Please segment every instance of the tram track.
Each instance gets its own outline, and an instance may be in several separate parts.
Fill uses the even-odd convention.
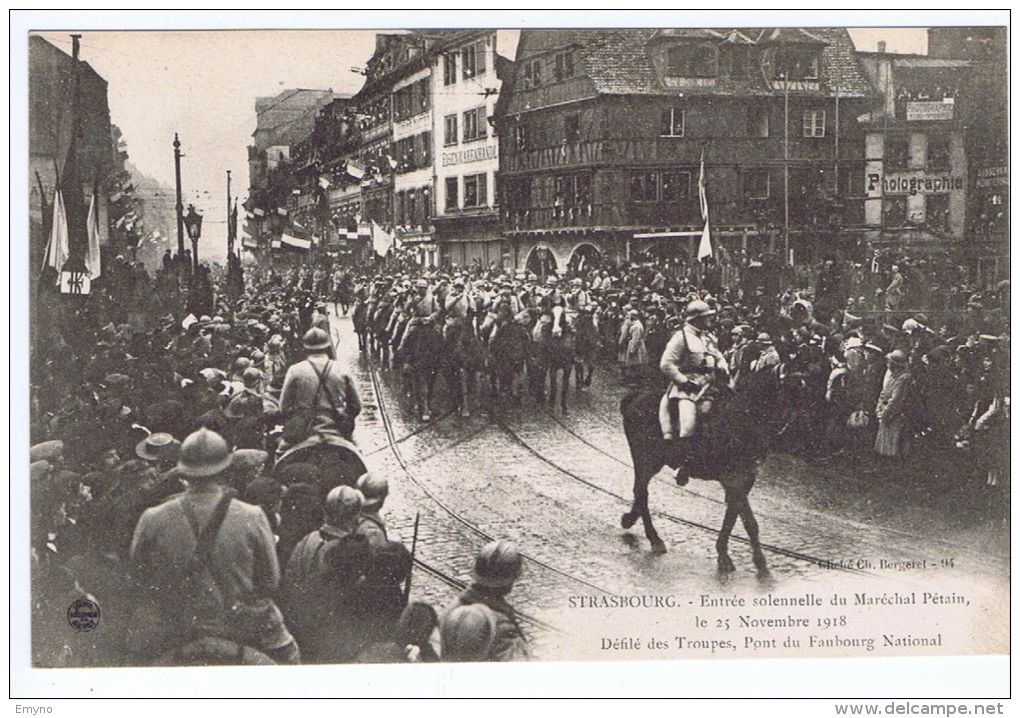
[[[545,412],[552,421],[575,439],[594,451],[633,472],[633,464],[618,457],[580,434],[553,413],[547,409]],[[953,553],[959,553],[962,549],[957,543],[929,536],[921,537],[916,534],[889,526],[883,526],[881,531],[893,534],[904,539],[922,541],[936,544]],[[657,485],[667,487],[674,492],[698,498],[725,507],[725,501],[688,488],[678,486],[667,478],[652,477]],[[759,510],[755,512],[759,519],[766,519],[786,525],[795,524],[790,519],[776,516],[767,511]],[[868,528],[856,522],[848,521],[851,529]],[[980,561],[982,557],[971,552],[971,560]]]
[[[378,370],[373,360],[368,357],[368,373],[377,401],[380,421],[387,436],[388,446],[401,469],[407,478],[444,513],[469,533],[487,543],[498,539],[487,531],[444,502],[435,492],[412,471],[411,467],[420,461],[410,462],[405,459],[397,442],[391,421],[384,403],[382,384],[378,375]],[[544,572],[603,595],[616,596],[615,592],[560,568],[540,558],[521,551],[521,558],[530,565]],[[452,587],[459,587],[463,588],[464,584],[435,566],[426,566],[424,562],[416,558],[424,570],[439,578]],[[547,626],[532,615],[531,622],[537,625]],[[479,433],[489,427],[484,426],[474,433]],[[448,580],[439,575],[444,574]],[[445,449],[435,453],[442,453]]]
[[[632,500],[585,478],[554,460],[549,458],[526,441],[504,421],[501,419],[496,421],[511,440],[537,459],[569,478],[617,500],[628,507],[632,505]],[[777,555],[817,566],[826,566],[852,574],[874,576],[878,575],[873,572],[832,563],[831,559],[826,559],[761,541],[761,549]],[[695,529],[716,536],[720,534],[719,529],[700,522],[657,509],[650,509],[652,515],[682,526]],[[750,539],[733,532],[730,539],[750,546]]]

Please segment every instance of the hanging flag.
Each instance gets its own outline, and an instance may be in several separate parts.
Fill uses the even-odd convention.
[[[713,255],[710,232],[709,211],[706,188],[706,181],[704,157],[704,151],[703,149],[701,155],[699,180],[698,184],[701,213],[704,223],[697,255],[699,261]]]
[[[280,241],[281,246],[291,247],[292,248],[302,250],[309,250],[312,244],[311,240],[298,238],[283,231]]]
[[[101,274],[101,257],[98,213],[99,215],[98,197],[99,185],[97,172],[87,218],[88,246],[85,258],[85,266],[91,280],[97,279]]]
[[[47,245],[44,260],[44,265],[53,268],[57,273],[57,282],[59,286],[60,273],[70,254],[67,218],[61,189],[58,181],[54,196],[50,235]]]
[[[237,200],[235,199],[234,205],[228,219],[228,239],[232,240],[236,240],[237,234],[238,206]]]
[[[372,229],[372,239],[373,251],[380,256],[385,256],[393,242],[393,235],[385,230],[373,220],[371,223]]]

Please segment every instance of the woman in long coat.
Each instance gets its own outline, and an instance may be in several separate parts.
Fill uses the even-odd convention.
[[[875,411],[879,426],[874,448],[878,455],[894,458],[902,458],[906,453],[908,437],[907,433],[908,417],[906,410],[911,388],[912,376],[908,369],[908,361],[905,352],[897,350],[887,355],[887,370]]]

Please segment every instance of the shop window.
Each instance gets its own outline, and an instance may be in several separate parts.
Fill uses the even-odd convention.
[[[883,200],[883,226],[888,227],[901,227],[906,225],[907,221],[907,202],[906,197],[885,197]]]
[[[892,135],[888,134],[885,136],[884,157],[884,169],[889,170],[902,170],[908,168],[909,158],[909,141],[907,135]]]
[[[802,127],[803,137],[810,138],[825,138],[825,110],[804,110],[802,117]]]
[[[685,137],[685,111],[680,108],[672,107],[663,110],[661,115],[660,128],[660,135],[672,137]]]
[[[458,118],[456,114],[446,115],[444,119],[444,145],[449,146],[458,144]]]
[[[949,137],[942,135],[929,135],[927,146],[927,166],[928,170],[938,172],[946,171],[950,169],[950,142]]]
[[[770,192],[770,180],[768,170],[762,169],[755,169],[744,172],[743,179],[744,198],[754,200],[768,199]]]
[[[464,177],[464,207],[481,207],[487,205],[487,175],[483,172],[482,174],[470,175]]]
[[[933,194],[926,196],[926,223],[928,227],[936,231],[945,232],[949,230],[949,194]]]

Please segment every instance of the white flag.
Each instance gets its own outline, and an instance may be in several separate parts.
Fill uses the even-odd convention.
[[[98,208],[98,197],[93,193],[90,204],[87,221],[88,241],[88,250],[85,259],[86,268],[89,273],[90,279],[94,280],[101,275],[101,257],[99,231]]]
[[[58,185],[55,194],[53,208],[52,224],[50,236],[46,249],[44,265],[54,268],[58,275],[56,285],[60,285],[60,274],[69,256],[69,234],[66,213],[61,191]]]
[[[706,188],[706,182],[704,158],[704,150],[702,150],[700,166],[699,182],[698,183],[700,207],[704,225],[698,249],[698,257],[699,261],[713,254],[710,235],[709,212]]]
[[[393,237],[391,233],[387,232],[373,220],[372,223],[372,243],[374,252],[381,256],[385,256],[393,241]]]

